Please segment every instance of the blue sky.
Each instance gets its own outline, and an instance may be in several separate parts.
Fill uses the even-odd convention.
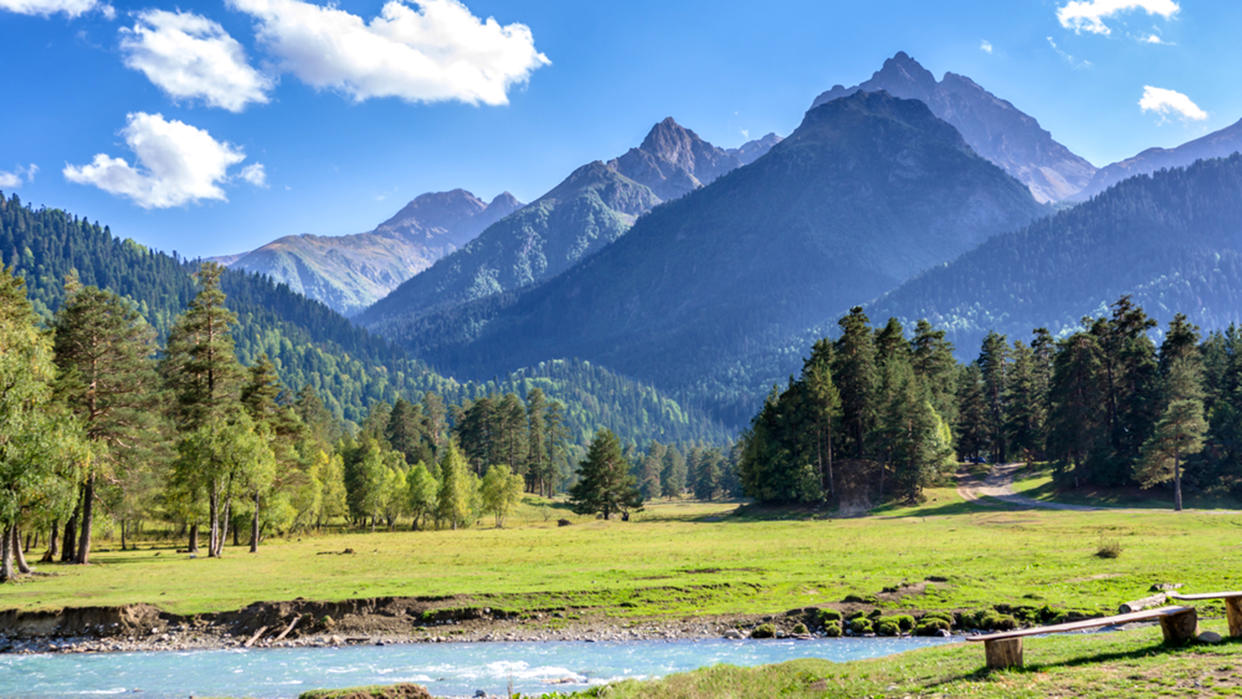
[[[634,0],[627,2],[444,0],[396,2],[341,0],[334,9],[301,0],[229,0],[176,4],[148,0],[0,0],[0,59],[7,85],[0,113],[0,185],[37,205],[60,207],[110,225],[115,233],[190,256],[236,253],[288,233],[340,234],[367,231],[420,192],[462,187],[488,199],[505,189],[530,202],[583,162],[614,157],[639,142],[653,123],[670,115],[719,146],[732,146],[771,131],[788,134],[816,95],[834,84],[862,82],[890,55],[904,49],[938,76],[947,70],[964,74],[1033,116],[1061,142],[1099,166],[1150,147],[1175,145],[1242,119],[1242,94],[1235,68],[1242,63],[1242,4],[1231,0],[919,0],[744,3]],[[184,60],[190,45],[202,52],[197,63]]]

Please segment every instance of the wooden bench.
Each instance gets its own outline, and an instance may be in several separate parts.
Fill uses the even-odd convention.
[[[1023,665],[1022,637],[1073,631],[1106,626],[1119,625],[1138,621],[1159,620],[1166,642],[1179,644],[1194,639],[1198,632],[1197,616],[1194,608],[1185,606],[1172,606],[1161,608],[1049,626],[967,637],[967,641],[984,643],[987,667],[992,668],[1019,667]]]
[[[1193,594],[1183,594],[1172,592],[1168,593],[1168,597],[1182,601],[1192,601],[1216,599],[1224,600],[1226,610],[1230,636],[1237,637],[1242,637],[1242,591],[1230,591],[1226,592],[1201,593]]]

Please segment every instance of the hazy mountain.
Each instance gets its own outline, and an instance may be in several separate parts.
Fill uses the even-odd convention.
[[[283,237],[247,253],[216,259],[232,268],[264,274],[300,293],[320,301],[341,313],[353,314],[386,295],[401,283],[476,237],[484,228],[520,208],[521,204],[506,191],[488,204],[465,190],[423,194],[410,202],[395,215],[368,233],[340,236],[299,235]]]
[[[979,154],[1001,167],[1028,186],[1038,201],[1047,202],[1066,199],[1084,188],[1096,172],[1095,167],[1054,140],[1034,119],[962,75],[947,72],[941,81],[904,52],[899,52],[866,82],[849,88],[839,85],[815,98],[814,107],[859,91],[886,91],[895,96],[924,101],[935,115],[956,127],[968,144]]]
[[[1101,313],[1124,293],[1163,322],[1182,311],[1204,328],[1219,328],[1242,319],[1242,154],[1227,159],[1202,161],[1186,169],[1169,170],[1126,180],[1084,204],[1035,223],[1021,231],[999,236],[952,262],[909,281],[876,302],[873,317],[926,318],[936,326],[948,329],[963,354],[973,354],[989,329],[1025,339],[1035,327],[1046,326],[1054,333],[1076,328],[1084,315]]]
[[[1112,185],[1136,175],[1153,173],[1165,168],[1184,167],[1202,159],[1227,157],[1242,150],[1242,120],[1221,130],[1171,149],[1157,148],[1148,149],[1131,158],[1101,168],[1090,181],[1086,188],[1073,197],[1074,200],[1083,201],[1105,190]]]
[[[528,286],[557,274],[617,239],[633,225],[636,218],[661,202],[680,197],[740,166],[739,158],[701,139],[698,135],[669,118],[653,126],[640,146],[607,163],[593,162],[578,169],[556,187],[524,209],[490,227],[469,244],[408,281],[358,317],[360,322],[394,336],[408,334],[411,324],[422,315],[499,293]],[[764,149],[763,143],[747,144],[751,153]]]
[[[936,118],[923,103],[878,93],[862,93],[812,109],[795,132],[758,160],[644,216],[626,236],[557,277],[525,293],[466,307],[424,323],[417,334],[395,334],[442,365],[485,374],[539,359],[561,356],[579,357],[683,390],[701,380],[718,381],[727,374],[733,358],[753,347],[776,342],[885,291],[916,272],[952,258],[997,233],[1021,227],[1044,211],[1023,185],[974,153],[952,126]],[[454,335],[449,343],[434,334],[440,328]],[[733,376],[727,380],[745,384],[751,377]],[[478,335],[472,342],[462,342],[463,332]]]
[[[727,153],[737,158],[742,165],[750,164],[766,153],[783,139],[775,133],[770,133],[760,138],[749,141],[736,148],[727,149]]]

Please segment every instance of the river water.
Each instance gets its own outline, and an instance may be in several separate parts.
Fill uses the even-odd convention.
[[[525,694],[575,690],[620,679],[655,677],[721,663],[750,666],[808,657],[845,661],[876,657],[955,640],[940,638],[848,638],[842,639],[742,641],[706,640],[606,642],[493,642],[271,649],[72,654],[0,655],[0,697],[49,697],[130,695],[144,698],[202,696],[293,697],[308,689],[411,682],[424,685],[436,696],[472,696],[479,690],[502,697],[509,688]]]

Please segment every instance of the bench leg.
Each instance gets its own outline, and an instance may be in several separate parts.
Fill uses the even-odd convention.
[[[1187,611],[1176,614],[1160,617],[1160,622],[1165,642],[1174,645],[1180,645],[1196,639],[1198,632],[1197,613],[1192,609]]]
[[[987,668],[1002,669],[1012,667],[1021,667],[1023,663],[1023,650],[1021,637],[988,641],[984,641]]]
[[[1236,597],[1229,597],[1224,599],[1226,609],[1230,636],[1237,637],[1242,637],[1242,598]]]

